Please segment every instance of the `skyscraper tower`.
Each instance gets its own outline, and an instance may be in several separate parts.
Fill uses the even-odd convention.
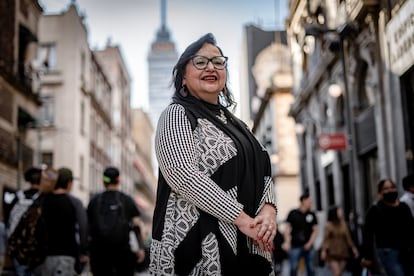
[[[176,50],[175,45],[171,40],[169,31],[166,25],[166,0],[161,0],[161,26],[156,35],[156,40],[152,43],[150,52],[148,56],[149,74],[149,98],[150,116],[154,129],[156,126],[160,115],[163,110],[170,102],[174,91],[171,85],[172,73],[173,68],[178,58],[178,54]]]

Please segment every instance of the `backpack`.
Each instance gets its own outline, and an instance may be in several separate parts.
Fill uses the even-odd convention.
[[[41,218],[42,210],[42,197],[34,201],[32,205],[25,211],[8,240],[7,251],[10,256],[18,261],[20,265],[24,265],[33,268],[41,264],[44,260],[46,256],[46,235],[45,226],[42,216]]]
[[[111,194],[100,194],[97,199],[97,204],[95,210],[95,231],[94,235],[95,241],[101,245],[112,247],[121,248],[129,247],[129,235],[130,225],[128,220],[125,215],[125,209],[121,200],[119,192],[115,192],[115,197],[109,196]]]
[[[18,200],[12,208],[10,212],[9,223],[7,231],[7,235],[9,238],[11,234],[12,234],[20,220],[22,216],[26,211],[32,204],[37,197],[38,197],[40,193],[38,193],[34,194],[32,198],[27,198],[22,190],[18,190],[16,194]]]

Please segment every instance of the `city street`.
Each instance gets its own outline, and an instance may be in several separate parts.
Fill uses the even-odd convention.
[[[315,272],[315,276],[331,276],[332,274],[327,266],[323,267],[316,267]],[[283,271],[281,275],[279,276],[289,276],[289,264],[287,260],[285,260],[283,264]],[[298,272],[298,276],[306,276],[306,272],[304,270],[299,273]],[[352,274],[348,272],[344,272],[342,276],[352,276]]]

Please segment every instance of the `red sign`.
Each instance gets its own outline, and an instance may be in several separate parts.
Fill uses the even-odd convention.
[[[321,134],[318,140],[319,148],[323,150],[345,150],[347,147],[347,140],[345,135],[343,134]]]

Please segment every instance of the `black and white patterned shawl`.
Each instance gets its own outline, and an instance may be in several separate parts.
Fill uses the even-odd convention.
[[[156,206],[154,212],[150,272],[156,275],[272,275],[270,253],[262,251],[237,229],[232,223],[242,209],[250,216],[255,217],[265,203],[276,204],[268,154],[248,129],[245,124],[220,105],[212,105],[189,96],[187,97],[175,97],[172,104],[164,111],[159,120],[156,136],[156,152],[160,170],[158,185]],[[225,124],[215,116],[220,109],[224,111],[228,122]]]

